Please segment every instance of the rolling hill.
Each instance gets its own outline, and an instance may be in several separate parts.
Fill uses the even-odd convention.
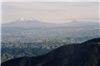
[[[69,22],[65,21],[67,22],[63,24],[55,24],[47,23],[36,20],[23,20],[25,21],[20,20],[16,20],[16,21],[10,23],[4,24],[2,26],[2,42],[13,42],[11,43],[16,42],[29,43],[29,42],[31,43],[35,41],[39,42],[40,41],[47,40],[47,41],[56,39],[63,40],[69,38],[73,40],[78,39],[76,41],[78,42],[82,42],[89,39],[96,38],[100,36],[99,33],[100,33],[99,30],[100,32],[99,22],[94,20],[95,21],[83,21],[85,20],[81,21],[83,20],[80,21],[76,20],[78,21],[73,21]],[[66,41],[66,42],[71,43],[71,42]],[[77,41],[79,39],[81,40]],[[75,43],[74,40],[73,43]]]
[[[26,57],[16,58],[3,63],[2,64],[1,66],[100,66],[100,44],[97,43],[100,43],[100,38],[96,39],[95,39],[87,41],[82,44],[75,44],[65,45],[53,50],[53,51],[50,52],[44,55],[36,57]],[[90,42],[91,41],[93,42]],[[87,44],[84,44],[85,43]]]

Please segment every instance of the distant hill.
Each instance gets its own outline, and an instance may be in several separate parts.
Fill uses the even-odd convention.
[[[74,44],[76,40],[76,42],[81,42],[85,41],[89,39],[100,37],[99,32],[100,28],[99,27],[99,22],[96,20],[97,21],[93,20],[88,21],[86,20],[80,21],[76,20],[76,21],[73,20],[69,22],[68,23],[66,19],[66,23],[62,24],[55,24],[47,23],[36,20],[16,20],[16,21],[5,24],[2,25],[2,42],[6,42],[6,43],[10,42],[14,43],[13,42],[17,43],[18,42],[27,43],[31,43],[35,41],[39,42],[40,41],[47,40],[47,41],[56,39],[56,40],[60,41],[58,40],[66,40],[70,39],[75,41],[67,41],[65,42],[71,43],[73,42]]]
[[[85,42],[81,44],[75,44],[65,45],[58,48],[52,51],[47,54],[41,56],[35,57],[24,57],[13,59],[3,63],[2,64],[1,66],[100,66],[100,44],[97,43],[100,43],[100,38],[96,39],[98,38],[91,40]]]

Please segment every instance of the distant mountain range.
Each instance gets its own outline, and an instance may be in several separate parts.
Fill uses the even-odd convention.
[[[8,61],[1,64],[1,66],[100,66],[100,38],[95,38],[97,39],[94,39],[84,42],[81,44],[75,44],[65,45],[58,48],[44,55],[36,57],[26,57],[16,58]]]
[[[59,24],[53,23],[49,23],[40,21],[35,19],[31,20],[25,20],[19,19],[21,20],[18,20],[8,23],[3,24],[2,28],[3,27],[13,27],[17,28],[15,27],[26,28],[41,28],[39,27],[43,28],[47,28],[48,26],[48,28],[52,27],[50,28],[55,27],[80,27],[89,26],[87,27],[91,26],[94,27],[98,26],[99,22],[99,20],[66,20],[66,22],[64,23]]]
[[[2,42],[17,42],[24,41],[21,43],[34,42],[34,40],[37,41],[48,40],[52,40],[53,38],[53,40],[58,38],[59,39],[64,39],[69,38],[78,39],[82,38],[81,39],[87,38],[86,40],[93,38],[95,38],[99,36],[100,36],[99,33],[100,28],[99,23],[99,21],[95,20],[73,20],[69,22],[65,21],[68,23],[60,24],[55,24],[47,23],[36,20],[17,20],[15,21],[10,23],[4,24],[2,26]],[[85,40],[80,40],[80,42],[85,41]]]

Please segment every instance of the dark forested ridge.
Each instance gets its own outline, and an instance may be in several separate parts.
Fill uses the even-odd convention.
[[[0,65],[3,66],[100,66],[100,38],[96,39],[98,38],[94,39],[84,42],[80,44],[75,44],[65,45],[53,50],[53,51],[50,52],[44,55],[36,57],[26,57],[16,58],[5,62]]]

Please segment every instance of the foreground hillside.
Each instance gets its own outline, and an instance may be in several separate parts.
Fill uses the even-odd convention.
[[[65,45],[58,48],[48,53],[48,54],[36,57],[24,57],[13,59],[3,63],[2,64],[1,66],[100,66],[100,38],[96,39],[94,39],[84,42],[80,44],[75,44]]]

